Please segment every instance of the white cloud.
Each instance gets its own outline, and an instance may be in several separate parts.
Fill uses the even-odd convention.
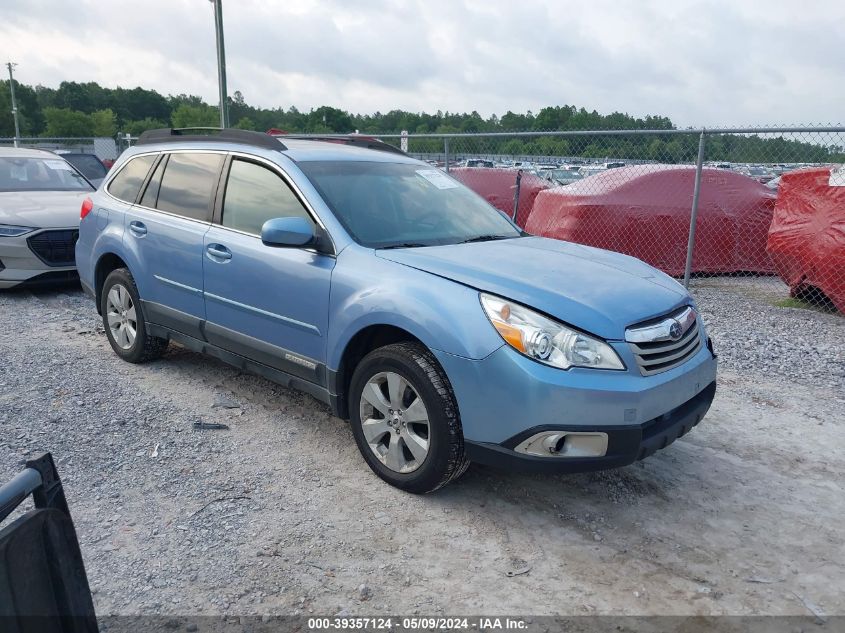
[[[322,0],[223,0],[230,93],[240,89],[251,104],[270,107],[294,105],[305,110],[327,103],[356,113],[399,108],[420,111],[479,111],[484,115],[568,104],[599,110],[668,115],[679,125],[842,122],[842,105],[845,101],[845,59],[840,50],[845,37],[845,2],[821,0],[800,4],[790,0],[731,1],[653,0],[560,2],[556,0]],[[17,76],[21,82],[56,86],[61,80],[96,81],[106,85],[153,88],[165,94],[192,93],[216,103],[216,75],[212,5],[206,0],[124,0],[67,2],[59,0],[0,0],[0,57],[18,62]]]

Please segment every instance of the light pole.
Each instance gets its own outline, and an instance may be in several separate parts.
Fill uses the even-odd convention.
[[[229,123],[228,117],[227,96],[226,76],[225,51],[223,29],[222,6],[222,0],[209,0],[214,6],[218,73],[219,94],[220,122],[220,128],[227,128]]]
[[[18,142],[20,134],[18,115],[18,110],[16,104],[13,73],[13,69],[17,64],[11,62],[7,62],[7,66],[9,74],[9,82],[11,94],[11,98],[12,112],[14,120],[15,135],[14,140],[14,147],[18,148]]]

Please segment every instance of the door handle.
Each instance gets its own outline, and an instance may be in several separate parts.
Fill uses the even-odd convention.
[[[137,237],[144,237],[147,233],[147,229],[145,225],[141,222],[137,221],[130,221],[129,226],[130,232]]]
[[[209,256],[212,260],[220,262],[227,261],[232,258],[232,253],[228,248],[220,244],[212,243],[207,245],[206,249]]]

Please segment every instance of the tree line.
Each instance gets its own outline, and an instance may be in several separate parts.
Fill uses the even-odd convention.
[[[604,114],[569,105],[544,107],[537,113],[508,113],[483,117],[477,113],[417,113],[398,110],[359,115],[326,105],[305,112],[294,107],[261,108],[249,105],[238,90],[228,100],[229,118],[235,128],[255,130],[279,129],[295,133],[348,133],[393,134],[403,130],[419,134],[547,131],[554,130],[676,130],[671,119],[661,116],[634,117],[620,112]],[[137,136],[145,130],[166,127],[211,127],[219,125],[219,109],[192,95],[165,95],[143,88],[107,88],[95,82],[63,82],[56,88],[14,82],[22,136],[59,137],[114,136],[119,133]],[[671,162],[689,162],[697,157],[698,135],[635,136],[515,137],[452,140],[450,152],[498,155],[579,156],[590,158],[613,157]],[[708,136],[707,159],[741,162],[820,162],[845,160],[845,147],[801,140],[739,135]],[[0,81],[0,138],[14,135],[8,80]],[[412,139],[409,149],[413,152],[443,152],[441,139]]]

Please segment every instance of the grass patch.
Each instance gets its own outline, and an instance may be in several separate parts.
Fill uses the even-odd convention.
[[[812,298],[788,297],[777,301],[773,303],[774,306],[784,308],[795,308],[813,311],[827,314],[836,313],[836,309],[830,301],[825,297],[817,297],[813,296]]]
[[[788,308],[817,309],[812,303],[795,298],[789,297],[784,299],[777,301],[773,304],[777,307]]]

